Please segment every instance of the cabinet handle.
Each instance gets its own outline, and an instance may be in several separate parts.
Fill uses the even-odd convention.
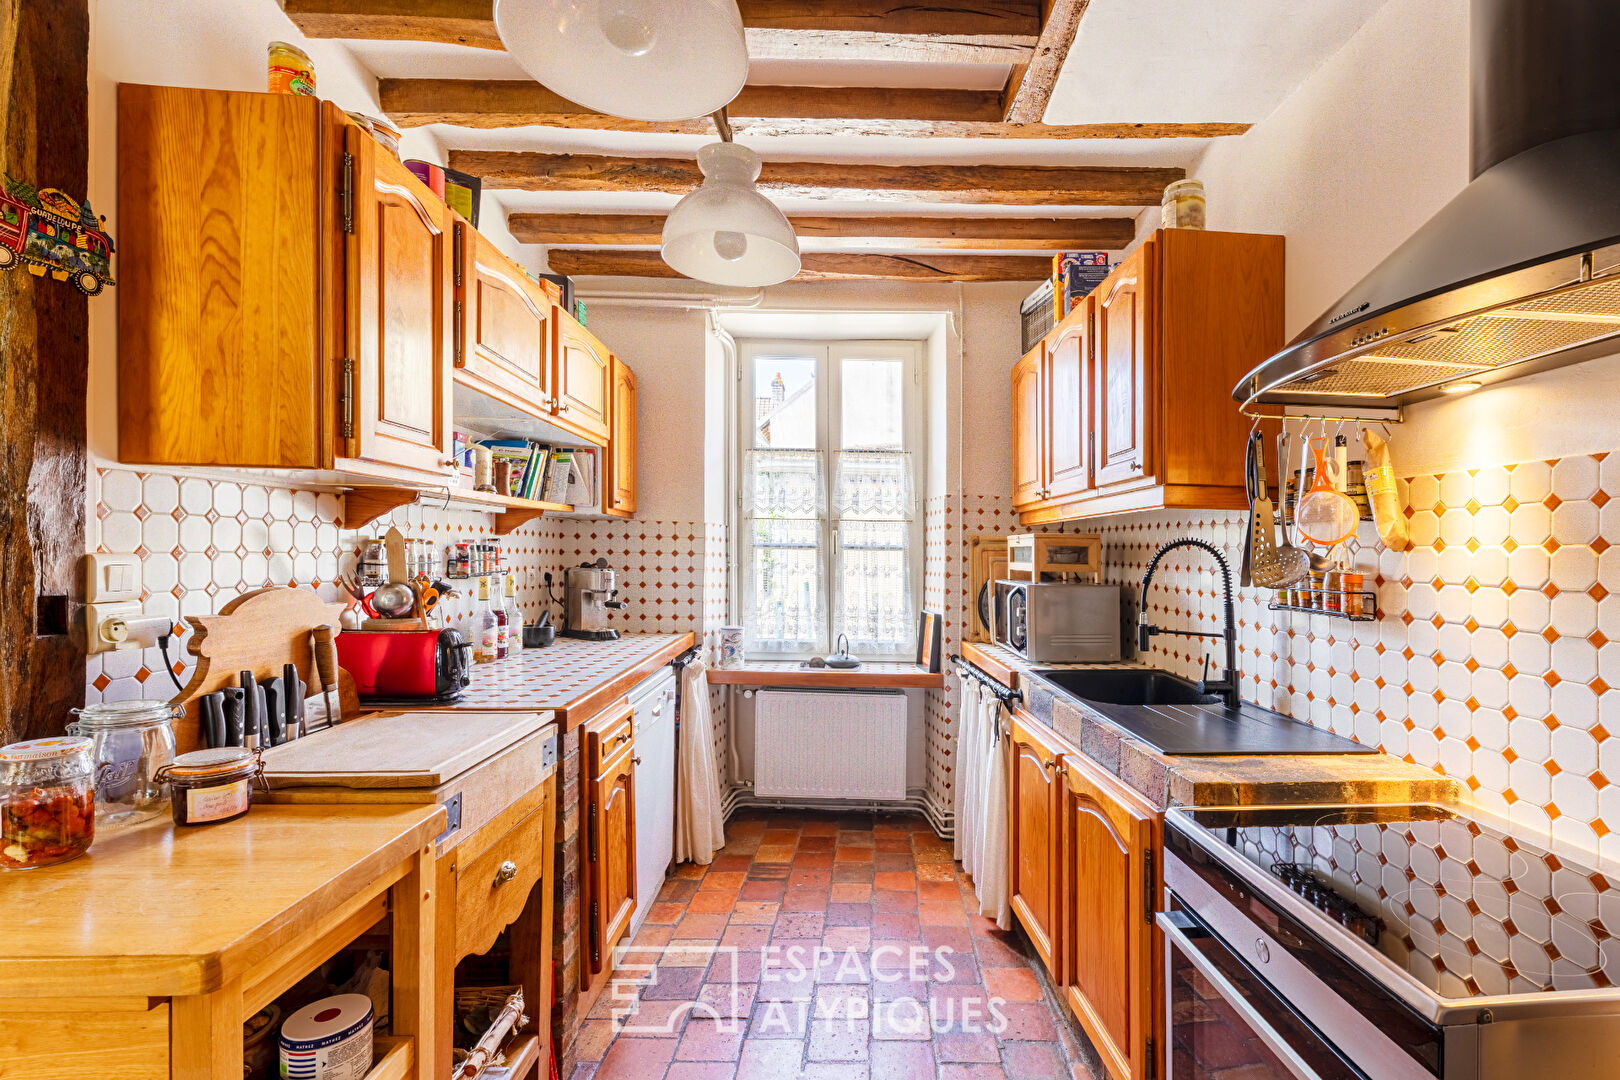
[[[518,865],[514,861],[506,860],[498,867],[493,883],[498,886],[511,881],[516,877],[518,870]]]
[[[642,763],[642,759],[639,755],[632,758],[633,764],[638,766]]]
[[[556,406],[559,412],[568,412],[570,409],[570,405],[566,403],[560,403]]]

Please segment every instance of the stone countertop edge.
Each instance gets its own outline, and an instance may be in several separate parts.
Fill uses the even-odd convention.
[[[1137,739],[1102,714],[1055,692],[1047,682],[1031,675],[1029,664],[1005,650],[995,649],[993,656],[1015,674],[1027,711],[1162,810],[1173,805],[1206,806],[1423,802],[1457,803],[1466,801],[1456,780],[1386,754],[1166,755]],[[1129,661],[1110,665],[1042,665],[1050,667],[1144,667]],[[1243,708],[1260,708],[1245,702]]]

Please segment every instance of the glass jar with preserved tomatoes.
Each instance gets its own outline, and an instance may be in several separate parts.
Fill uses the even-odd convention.
[[[0,868],[27,869],[65,862],[87,851],[94,837],[95,773],[92,739],[70,736],[31,740],[0,747]]]

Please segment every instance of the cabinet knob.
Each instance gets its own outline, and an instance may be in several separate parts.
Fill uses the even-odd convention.
[[[639,766],[642,762],[642,758],[638,755],[632,758],[633,764]]]
[[[507,883],[514,879],[518,871],[518,865],[513,861],[507,860],[500,865],[494,878],[494,884],[499,885]]]
[[[570,411],[570,405],[566,403],[559,403],[557,407],[559,412],[566,412]]]

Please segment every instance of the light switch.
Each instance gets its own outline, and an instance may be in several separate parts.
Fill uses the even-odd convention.
[[[139,558],[132,554],[91,553],[86,558],[86,603],[122,603],[140,600],[141,579]]]

